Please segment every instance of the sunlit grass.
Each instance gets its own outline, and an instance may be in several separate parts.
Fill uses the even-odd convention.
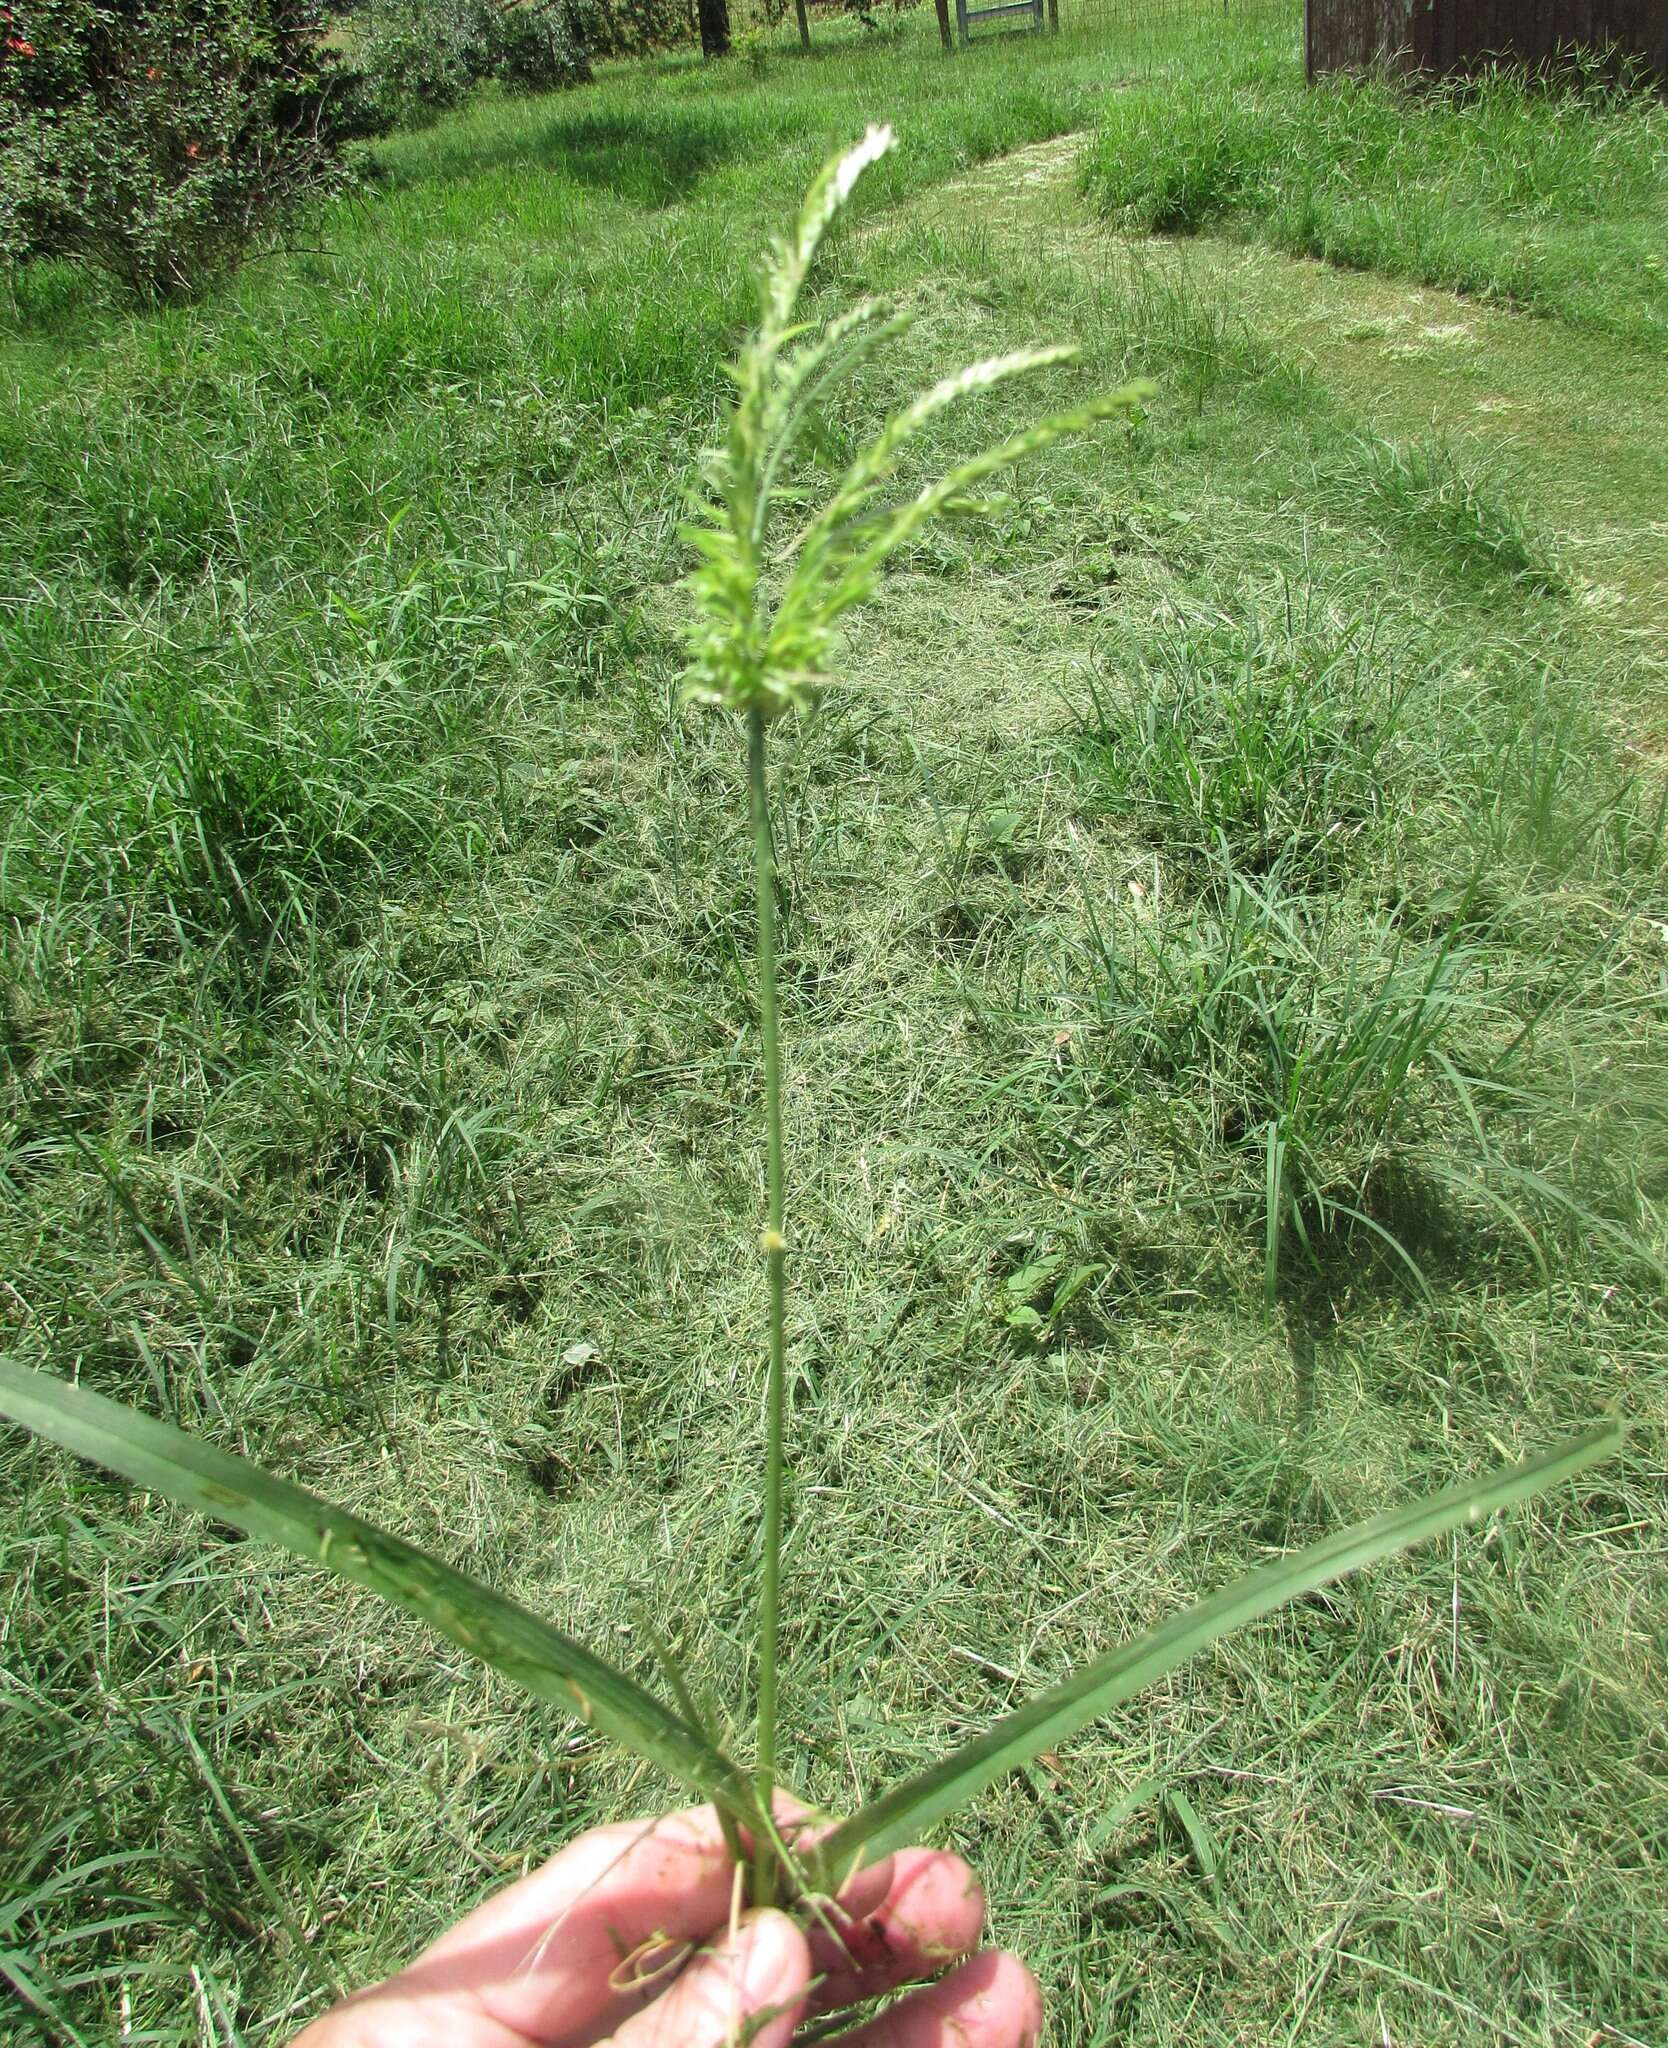
[[[1220,274],[1152,259],[1153,288],[1004,239],[942,181],[1102,114],[1121,51],[1089,34],[939,62],[905,47],[712,75],[679,61],[520,109],[492,103],[390,148],[388,185],[208,306],[143,322],[44,272],[28,281],[4,342],[4,1239],[7,1348],[258,1456],[456,1559],[655,1680],[642,1608],[742,1743],[756,1578],[758,1097],[749,850],[730,735],[673,710],[683,656],[684,482],[731,392],[722,373],[754,312],[750,257],[830,145],[891,116],[907,144],[817,297],[886,290],[918,313],[912,337],[821,425],[814,480],[945,364],[1057,334],[1084,344],[1086,381],[1151,372],[1164,391],[1135,428],[1018,479],[992,518],[919,540],[886,578],[817,721],[780,750],[785,1126],[801,1160],[789,1383],[820,1419],[795,1452],[799,1515],[785,1570],[786,1741],[808,1787],[838,1808],[1244,1565],[1619,1403],[1642,1420],[1635,1450],[1595,1485],[1457,1558],[1436,1551],[1299,1610],[988,1793],[955,1832],[1045,1979],[1060,2041],[1314,2039],[1655,2037],[1663,2022],[1659,1494],[1662,1216],[1662,807],[1645,660],[1601,608],[1453,558],[1425,493],[1360,482],[1361,448],[1415,445],[1286,360]],[[8,1441],[5,1948],[85,2037],[284,2038],[321,1994],[294,1941],[268,1914],[257,1862],[328,1977],[362,1980],[572,1830],[652,1796],[611,1754],[381,1609]],[[1246,978],[1224,999],[1223,841],[1242,881],[1306,898],[1304,998],[1318,1023],[1455,939],[1466,970],[1435,1048],[1495,1090],[1474,1098],[1496,1179],[1440,1066],[1407,1074],[1399,1123],[1339,1121],[1324,1175],[1418,1266],[1351,1221],[1281,1243],[1277,1314],[1264,1316],[1270,1064]],[[1454,453],[1485,545],[1519,519],[1567,576],[1562,507],[1534,502],[1536,417],[1515,413],[1500,466]],[[916,484],[1000,427],[980,406],[923,444]],[[1208,1831],[1214,1884],[1168,1790]]]
[[[1282,249],[1358,269],[1374,269],[1548,314],[1601,333],[1658,346],[1668,337],[1668,275],[1661,250],[1668,221],[1668,121],[1658,94],[1528,81],[1506,70],[1434,90],[1331,78],[1308,90],[1290,73],[1259,66],[1201,88],[1179,109],[1159,86],[1118,96],[1106,109],[1083,175],[1107,214],[1149,233],[1190,234],[1210,227],[1255,233]]]

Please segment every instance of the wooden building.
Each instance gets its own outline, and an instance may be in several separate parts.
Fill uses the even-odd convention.
[[[1659,84],[1668,87],[1668,0],[1306,0],[1306,63],[1310,77],[1327,71],[1384,69],[1441,73],[1466,72],[1496,59],[1539,66],[1571,48],[1596,50],[1615,46],[1635,59]]]

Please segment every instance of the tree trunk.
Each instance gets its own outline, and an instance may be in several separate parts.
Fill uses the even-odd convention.
[[[936,10],[942,45],[945,52],[950,53],[953,48],[949,15],[949,0],[936,0]]]
[[[727,0],[697,0],[697,12],[703,56],[708,59],[728,54],[730,47],[730,30]]]

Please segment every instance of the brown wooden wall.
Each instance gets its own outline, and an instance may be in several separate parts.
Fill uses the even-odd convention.
[[[1310,76],[1329,71],[1355,71],[1386,66],[1400,69],[1414,57],[1415,10],[1423,11],[1423,0],[1306,0],[1306,62]]]
[[[1660,83],[1668,86],[1668,0],[1307,0],[1307,60],[1311,77],[1318,72],[1382,67],[1463,72],[1495,57],[1537,65],[1573,45],[1593,48],[1615,43],[1639,58]]]

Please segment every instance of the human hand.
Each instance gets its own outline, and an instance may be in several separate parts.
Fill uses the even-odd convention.
[[[807,1932],[780,1910],[739,1911],[738,1872],[710,1807],[600,1828],[577,1838],[545,1865],[479,1907],[397,1975],[347,2000],[307,2027],[291,2048],[642,2048],[790,2048],[802,2024],[923,1978],[935,1980],[826,2044],[826,2048],[1035,2048],[1041,2032],[1041,1995],[1023,1962],[998,1950],[973,1953],[983,1921],[983,1892],[968,1866],[952,1854],[911,1848],[856,1874],[827,1915],[837,1934],[814,1923]]]

